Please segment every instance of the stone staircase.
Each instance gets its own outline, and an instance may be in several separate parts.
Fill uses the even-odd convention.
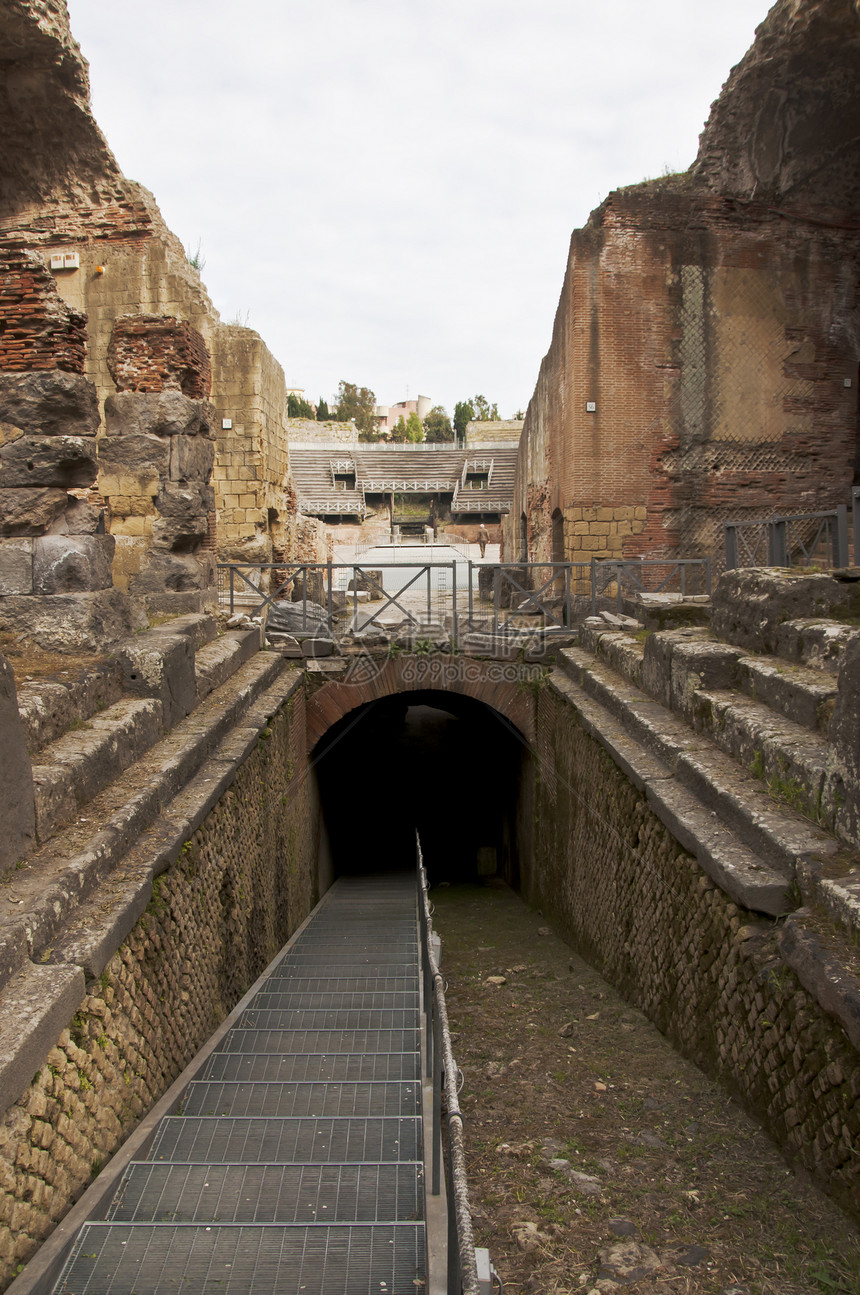
[[[751,652],[747,644],[722,641],[701,625],[646,633],[627,617],[590,618],[581,629],[579,646],[559,651],[552,686],[568,695],[574,683],[581,717],[641,791],[678,840],[697,856],[705,871],[746,908],[779,917],[803,904],[818,904],[851,933],[860,933],[860,864],[850,823],[844,818],[828,730],[838,697],[840,668],[859,631],[826,616],[799,619],[781,624],[776,652]]]
[[[0,918],[0,1089],[23,1092],[45,1052],[77,1009],[87,979],[98,976],[151,900],[155,876],[167,868],[228,785],[267,722],[302,678],[274,653],[262,652],[260,629],[217,633],[215,619],[204,614],[180,617],[133,637],[92,670],[53,681],[23,678],[19,683],[19,713],[33,764],[37,841],[34,850],[5,879]]]

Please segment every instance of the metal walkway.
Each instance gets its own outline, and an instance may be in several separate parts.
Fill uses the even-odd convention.
[[[104,1220],[86,1222],[53,1290],[59,1295],[269,1295],[413,1295],[427,1286],[427,1253],[423,1156],[418,930],[415,874],[338,880],[185,1091],[179,1110],[161,1121],[145,1158],[129,1164]]]

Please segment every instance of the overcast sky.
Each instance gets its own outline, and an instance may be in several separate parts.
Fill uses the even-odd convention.
[[[153,191],[167,222],[189,249],[202,248],[204,282],[223,319],[255,327],[284,368],[288,383],[302,387],[313,401],[334,394],[340,378],[373,388],[380,404],[424,394],[453,412],[454,402],[480,391],[508,417],[528,404],[550,337],[571,234],[611,189],[689,166],[710,105],[770,8],[766,0],[428,0],[149,0],[68,0],[72,30],[90,64],[95,115],[125,174]]]

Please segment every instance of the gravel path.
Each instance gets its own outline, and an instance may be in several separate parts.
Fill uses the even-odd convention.
[[[801,1174],[793,1172],[767,1137],[717,1085],[675,1052],[661,1034],[550,930],[544,917],[528,908],[506,887],[495,881],[487,886],[442,886],[432,890],[457,1061],[465,1077],[462,1091],[476,1242],[487,1247],[508,1292],[584,1293],[618,1291],[655,1295],[854,1295],[860,1291],[860,1231]]]

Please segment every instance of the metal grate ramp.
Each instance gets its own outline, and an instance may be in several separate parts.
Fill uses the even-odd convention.
[[[338,880],[184,1091],[178,1108],[158,1124],[145,1158],[129,1164],[103,1219],[86,1222],[54,1288],[55,1295],[156,1295],[190,1291],[203,1295],[415,1295],[427,1281],[417,922],[415,876],[411,874]]]

